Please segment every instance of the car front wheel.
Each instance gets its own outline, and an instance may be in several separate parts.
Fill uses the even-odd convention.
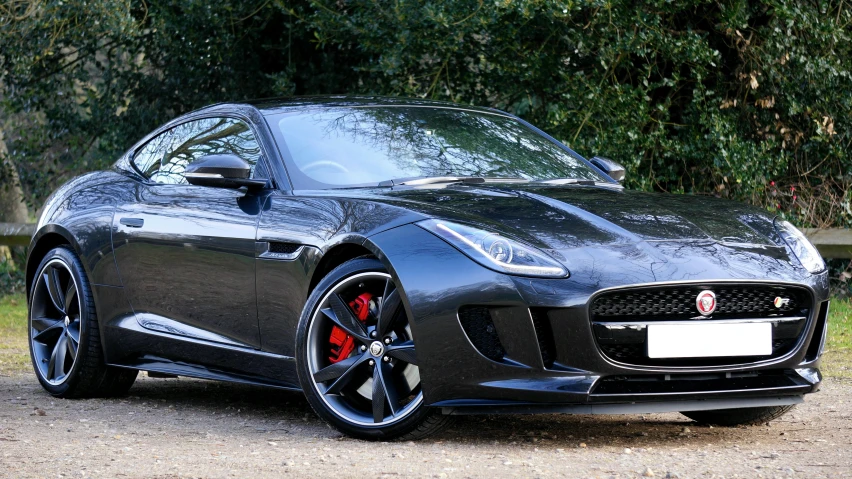
[[[449,417],[424,406],[418,361],[411,326],[395,282],[378,260],[371,258],[358,258],[343,264],[327,275],[318,285],[310,297],[301,316],[297,334],[297,357],[300,382],[309,402],[318,415],[342,432],[354,437],[371,440],[418,439],[436,432],[449,422]]]

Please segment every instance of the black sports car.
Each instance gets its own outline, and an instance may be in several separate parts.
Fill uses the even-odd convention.
[[[240,382],[304,391],[315,412],[346,434],[369,439],[425,436],[443,426],[451,415],[481,413],[634,413],[679,411],[698,421],[727,425],[761,422],[779,416],[818,388],[828,305],[827,273],[818,252],[797,229],[759,209],[709,197],[633,192],[619,185],[625,169],[605,158],[586,159],[521,119],[498,110],[437,102],[382,98],[326,97],[215,105],[181,116],[144,137],[108,170],[83,175],[62,186],[46,203],[30,246],[27,270],[32,360],[38,380],[52,395],[68,398],[125,394],[141,369],[152,375],[175,375]]]

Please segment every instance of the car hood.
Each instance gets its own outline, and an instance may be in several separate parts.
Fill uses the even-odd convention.
[[[754,207],[712,197],[638,192],[609,186],[586,186],[574,185],[552,186],[530,184],[502,185],[472,185],[455,184],[444,187],[373,190],[367,194],[371,200],[397,206],[428,217],[464,223],[493,231],[538,247],[565,265],[574,277],[594,278],[598,286],[707,278],[768,279],[806,281],[809,275],[787,249],[775,230],[772,215]]]
[[[773,227],[773,217],[758,209],[737,203],[710,197],[639,192],[610,187],[580,186],[547,186],[520,184],[492,186],[452,185],[442,188],[390,190],[374,190],[373,194],[393,202],[404,201],[406,207],[428,216],[470,224],[495,231],[541,247],[558,250],[572,249],[598,245],[631,244],[642,242],[713,242],[746,247],[783,247]]]

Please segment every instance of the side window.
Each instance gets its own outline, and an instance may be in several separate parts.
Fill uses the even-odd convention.
[[[212,118],[193,121],[179,125],[155,138],[141,149],[134,158],[134,162],[139,170],[153,181],[165,184],[187,184],[183,173],[188,165],[204,156],[214,154],[234,154],[247,161],[252,166],[252,178],[261,152],[260,147],[250,127],[242,121],[228,118]]]

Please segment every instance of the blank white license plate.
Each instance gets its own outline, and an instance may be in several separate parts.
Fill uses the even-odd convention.
[[[772,351],[772,332],[770,323],[715,324],[707,323],[697,324],[653,324],[647,326],[648,358],[683,358],[706,357],[748,356],[770,355]]]

